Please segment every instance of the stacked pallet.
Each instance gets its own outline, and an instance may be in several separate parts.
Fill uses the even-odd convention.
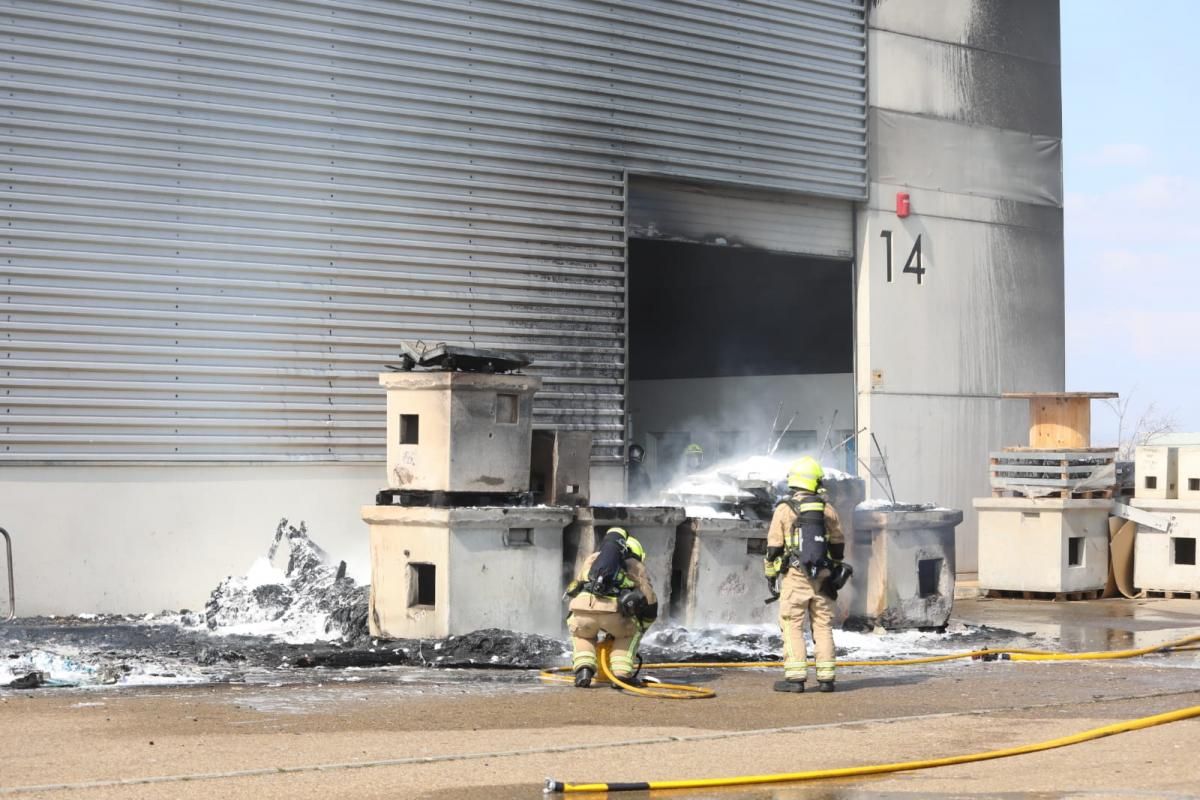
[[[979,513],[979,587],[994,597],[1061,600],[1095,599],[1106,586],[1109,560],[1108,516],[1117,484],[1116,449],[1090,447],[1090,400],[1116,396],[1110,393],[1059,393],[1007,394],[1003,396],[1029,400],[1029,445],[989,453],[991,498],[977,498],[974,504]]]
[[[1085,449],[1046,451],[1027,448],[1009,448],[1003,451],[990,453],[992,497],[1023,497],[1077,499],[1113,498],[1116,486],[1116,449]]]

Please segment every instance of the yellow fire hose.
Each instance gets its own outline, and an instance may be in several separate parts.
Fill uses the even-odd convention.
[[[837,665],[849,667],[904,666],[938,663],[965,659],[1027,661],[1111,660],[1137,657],[1157,652],[1166,652],[1194,648],[1186,647],[1200,641],[1200,633],[1170,641],[1163,644],[1125,650],[1070,653],[1015,648],[981,649],[939,655],[901,659],[863,660],[839,660]],[[644,664],[642,669],[747,669],[782,668],[783,661],[759,661],[755,662],[668,662]],[[598,682],[616,683],[627,691],[637,688],[621,682],[611,675],[606,662],[609,648],[606,643],[601,643],[598,654],[602,677],[597,678]],[[550,682],[571,682],[571,666],[542,669],[538,677]],[[692,690],[686,697],[673,699],[697,699],[715,696],[715,692],[694,687],[681,687]],[[681,684],[656,684],[679,691]],[[640,692],[641,696],[658,697],[654,692]]]
[[[1125,721],[1050,740],[997,750],[934,759],[800,772],[741,776],[707,779],[614,783],[569,783],[547,779],[545,792],[569,793],[711,788],[852,777],[923,769],[988,760],[1044,751],[1200,716],[1200,705]],[[1192,635],[1158,645],[1124,650],[1069,653],[1012,648],[975,650],[938,656],[887,660],[838,661],[841,666],[899,666],[935,663],[968,658],[1022,661],[1056,661],[1125,659],[1161,652],[1197,649],[1191,646],[1200,641],[1200,635]],[[642,688],[623,682],[612,673],[608,664],[608,648],[602,644],[597,656],[604,682],[614,683],[625,691],[643,696],[676,699],[689,699],[716,696],[712,690],[676,684],[663,684]],[[782,662],[668,662],[642,665],[652,669],[782,668]],[[571,680],[562,673],[572,671],[569,666],[541,671],[542,679],[559,682]]]

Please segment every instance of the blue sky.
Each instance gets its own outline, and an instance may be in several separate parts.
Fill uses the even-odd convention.
[[[1200,196],[1200,89],[1200,46],[1195,33],[1200,23],[1200,2],[1165,0],[1146,5],[1125,0],[1061,0],[1065,195],[1067,389],[1133,392],[1129,420],[1149,403],[1174,413],[1185,431],[1200,431],[1200,223],[1193,205]],[[1093,435],[1097,444],[1115,440],[1116,417],[1096,401],[1093,405]]]

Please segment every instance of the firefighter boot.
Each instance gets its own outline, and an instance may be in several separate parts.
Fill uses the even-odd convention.
[[[773,688],[776,692],[803,693],[805,690],[805,680],[788,680],[776,681]]]
[[[819,682],[818,691],[824,693],[835,692],[835,682],[832,680],[820,680]]]
[[[574,685],[579,688],[588,688],[591,684],[595,671],[591,666],[580,666],[575,672]]]

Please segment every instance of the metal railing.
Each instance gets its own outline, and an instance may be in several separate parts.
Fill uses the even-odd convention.
[[[13,574],[13,566],[11,537],[5,529],[0,528],[0,533],[5,538],[8,585],[8,591],[9,605],[8,616],[2,621],[9,622],[15,618],[15,594]]]

